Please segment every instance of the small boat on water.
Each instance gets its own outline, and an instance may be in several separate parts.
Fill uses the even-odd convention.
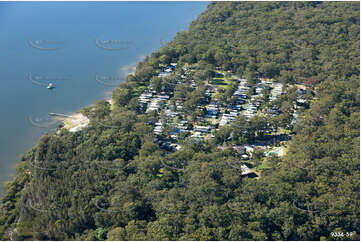
[[[47,87],[47,89],[52,89],[56,87],[52,84],[54,83],[49,83]]]

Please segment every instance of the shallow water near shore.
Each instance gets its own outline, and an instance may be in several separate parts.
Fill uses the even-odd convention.
[[[14,3],[0,3],[0,24],[1,28],[0,51],[1,86],[0,91],[1,132],[0,141],[0,195],[4,192],[3,183],[12,179],[16,174],[15,168],[19,161],[19,155],[23,154],[36,143],[41,134],[50,129],[53,125],[48,117],[49,112],[69,114],[74,112],[101,99],[109,98],[112,88],[121,82],[126,74],[133,71],[136,64],[143,58],[159,48],[164,42],[172,39],[177,32],[187,29],[189,25],[207,6],[208,2],[131,2],[92,2],[52,3],[40,2],[34,3],[28,2]],[[111,77],[116,80],[109,85],[104,85],[96,81],[96,76]],[[48,83],[53,83],[55,88],[47,89]]]

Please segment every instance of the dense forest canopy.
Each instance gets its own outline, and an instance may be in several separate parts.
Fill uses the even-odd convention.
[[[360,146],[359,81],[360,11],[358,2],[212,2],[186,32],[179,32],[174,39],[139,63],[134,74],[127,76],[126,81],[113,91],[114,106],[103,100],[81,110],[91,121],[89,126],[78,132],[71,132],[60,128],[56,134],[42,136],[37,144],[22,157],[17,169],[17,176],[8,185],[0,205],[0,237],[4,240],[253,240],[359,240],[360,222]],[[161,90],[174,87],[172,80],[157,78],[161,66],[177,63],[177,71],[183,66],[194,66],[198,71],[193,77],[199,88],[193,91],[184,86],[175,87],[174,98],[185,99],[183,107],[191,118],[198,115],[194,111],[205,93],[204,83],[214,77],[214,70],[224,70],[244,78],[255,84],[262,78],[277,80],[285,86],[305,85],[310,94],[310,103],[295,126],[283,125],[293,136],[287,144],[287,152],[283,157],[270,156],[259,178],[242,177],[230,162],[236,155],[232,148],[218,149],[229,142],[244,143],[263,135],[259,129],[261,122],[256,120],[248,124],[240,119],[236,125],[227,126],[210,141],[197,143],[185,138],[181,150],[170,152],[160,148],[154,141],[153,126],[158,114],[140,112],[137,97],[149,85]],[[287,109],[291,104],[289,94],[277,100],[284,114],[274,122],[281,124],[287,117]],[[256,152],[252,159],[258,163],[257,157]],[[226,89],[223,100],[228,100]]]

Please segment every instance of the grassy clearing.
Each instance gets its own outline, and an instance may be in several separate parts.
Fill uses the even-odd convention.
[[[114,103],[110,105],[110,110],[113,111],[115,107],[115,104]]]
[[[261,164],[253,168],[255,169],[255,170],[260,172],[264,170],[266,170],[272,168],[272,167],[269,163],[268,165],[267,159],[263,159]]]
[[[69,129],[74,127],[77,125],[75,124],[74,124],[70,118],[66,118],[68,119],[63,120],[64,127],[65,129]]]
[[[281,135],[282,134],[290,135],[291,134],[291,130],[283,129],[285,128],[280,128]]]
[[[224,79],[226,78],[213,78],[210,82],[210,84],[217,85],[215,86],[220,87],[226,86],[230,83],[226,83],[228,82]]]

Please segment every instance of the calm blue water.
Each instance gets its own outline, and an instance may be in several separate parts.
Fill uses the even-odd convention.
[[[112,87],[101,85],[95,81],[95,75],[117,78],[123,77],[126,73],[131,72],[136,63],[143,57],[158,49],[164,41],[172,39],[178,31],[186,30],[189,24],[202,12],[206,9],[208,2],[109,2],[35,3],[7,3],[1,2],[0,7],[0,118],[0,182],[9,181],[15,174],[15,170],[19,155],[26,152],[48,128],[40,128],[33,123],[48,127],[48,123],[40,122],[39,119],[46,118],[48,112],[71,113],[93,103],[97,100],[109,97]],[[56,88],[49,91],[46,86],[50,79],[55,84]],[[121,80],[110,83],[116,85]],[[0,193],[4,190],[1,186]]]

